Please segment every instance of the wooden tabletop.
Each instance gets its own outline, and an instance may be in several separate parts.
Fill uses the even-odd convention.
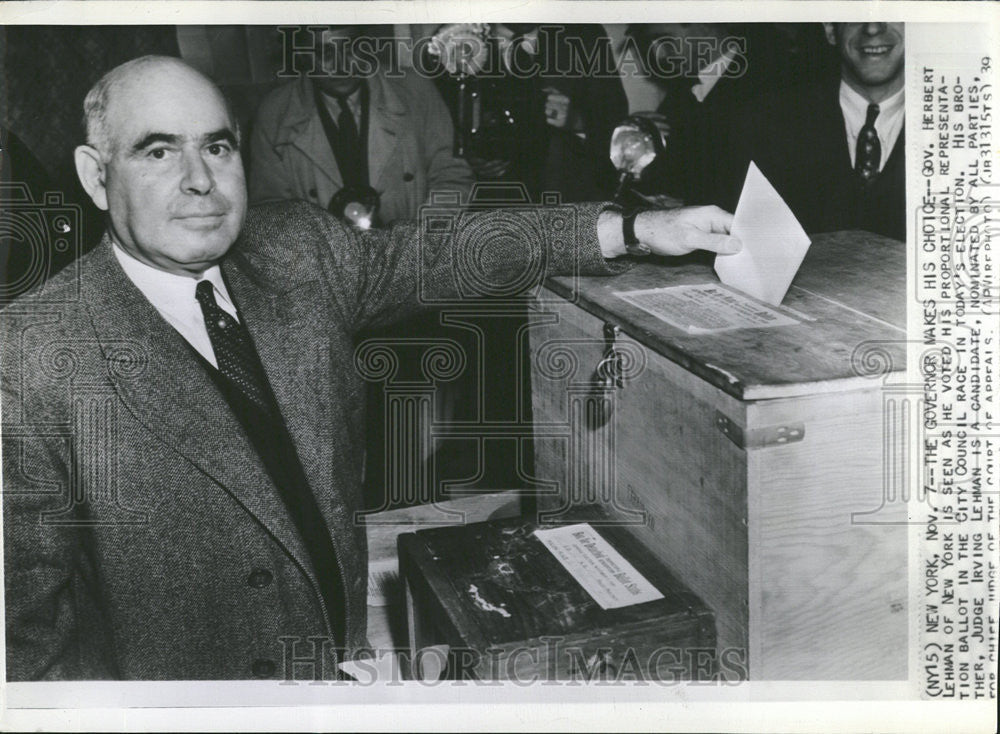
[[[778,398],[857,389],[871,385],[878,373],[904,371],[906,346],[906,244],[865,232],[855,231],[812,235],[812,245],[779,310],[798,320],[794,325],[728,331],[711,334],[690,334],[622,300],[614,292],[719,282],[708,258],[694,256],[676,259],[658,258],[643,262],[628,272],[614,277],[557,277],[547,280],[546,287],[563,298],[576,299],[579,306],[601,319],[621,327],[625,334],[739,399],[748,400]]]

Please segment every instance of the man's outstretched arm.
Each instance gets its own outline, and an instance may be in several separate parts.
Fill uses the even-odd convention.
[[[348,227],[315,207],[287,204],[276,209],[266,207],[250,214],[245,232],[252,235],[266,224],[282,221],[288,241],[314,242],[319,276],[326,281],[327,292],[353,331],[402,319],[421,308],[515,296],[530,290],[549,277],[557,275],[614,275],[630,268],[622,230],[622,215],[608,204],[576,204],[549,208],[529,206],[470,212],[454,207],[425,207],[417,221],[397,224],[388,229],[361,231]],[[679,256],[698,249],[724,253],[737,251],[740,244],[728,235],[732,216],[714,206],[641,212],[634,221],[634,233],[640,244],[658,256]]]

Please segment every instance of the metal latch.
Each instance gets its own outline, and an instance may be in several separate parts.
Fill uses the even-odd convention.
[[[594,379],[597,384],[604,388],[620,388],[624,387],[623,362],[622,355],[616,345],[617,336],[621,333],[621,328],[606,321],[603,327],[604,351],[603,357],[595,369]]]
[[[742,428],[720,411],[716,411],[715,415],[717,428],[737,446],[746,449],[783,445],[803,441],[805,430],[802,422],[783,425],[768,426],[747,430]]]

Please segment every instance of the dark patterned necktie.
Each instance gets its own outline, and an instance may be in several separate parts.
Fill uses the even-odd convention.
[[[268,413],[272,412],[271,393],[262,367],[248,332],[243,324],[217,305],[213,284],[207,280],[201,280],[196,287],[196,299],[200,305],[220,373],[259,408]]]
[[[362,170],[363,164],[361,157],[361,143],[354,115],[346,97],[338,97],[338,101],[341,111],[337,120],[337,124],[342,154],[338,161],[344,183],[349,186],[361,186],[366,184]]]
[[[863,183],[868,183],[872,181],[878,176],[881,159],[881,146],[874,123],[880,111],[878,104],[869,104],[865,123],[858,135],[855,160],[855,172]]]

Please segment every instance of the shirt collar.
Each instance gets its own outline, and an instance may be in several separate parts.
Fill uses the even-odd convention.
[[[360,85],[357,89],[345,97],[340,97],[328,94],[320,90],[320,94],[326,106],[331,112],[335,113],[334,121],[342,109],[342,102],[345,100],[352,114],[356,118],[360,117],[361,99],[361,89]]]
[[[719,80],[725,73],[733,61],[734,55],[731,51],[727,51],[703,68],[698,75],[698,83],[693,86],[691,90],[699,103],[704,101]]]
[[[879,103],[880,113],[889,116],[894,114],[903,108],[904,102],[904,96],[905,88],[901,88],[897,92]]]
[[[870,102],[842,79],[839,94],[841,107],[845,114],[845,121],[847,132],[853,137],[857,137],[865,121]],[[876,121],[877,128],[879,121],[887,120],[903,107],[905,89],[901,89],[878,104],[879,108],[879,117]]]
[[[223,302],[235,312],[235,307],[227,291],[219,265],[214,265],[197,277],[170,273],[153,267],[137,259],[113,241],[113,253],[127,276],[146,297],[157,310],[171,312],[190,308],[195,302],[195,289],[200,280],[208,280],[213,284],[217,300]]]

